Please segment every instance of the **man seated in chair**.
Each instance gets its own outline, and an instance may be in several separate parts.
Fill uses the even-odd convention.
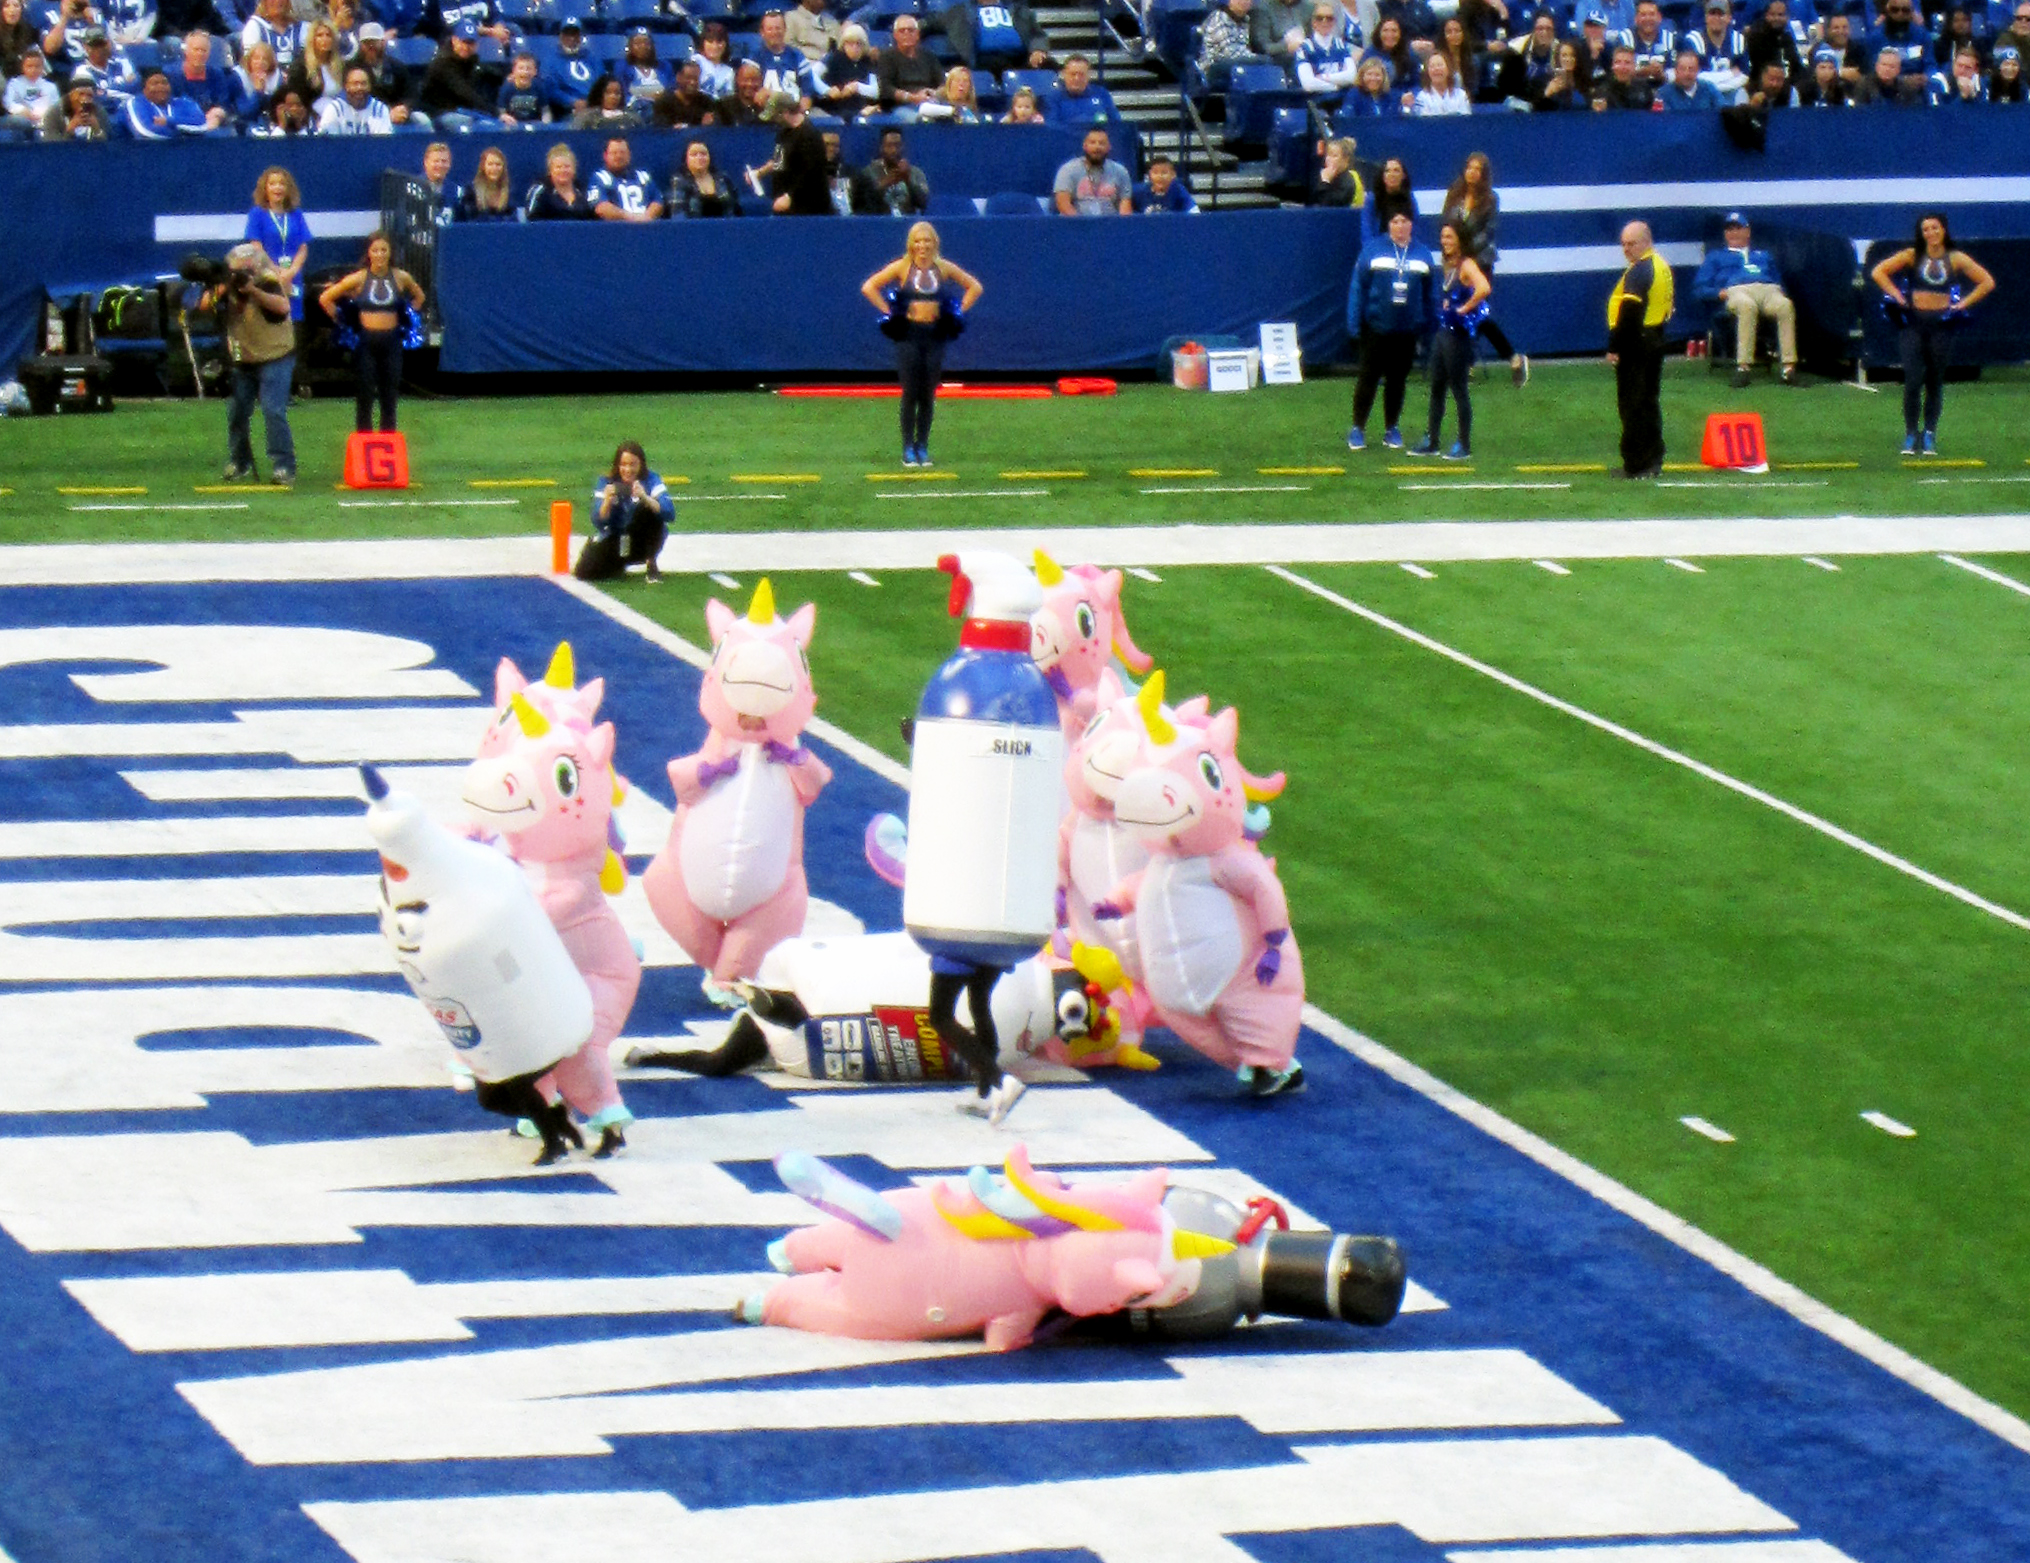
[[[1743,213],[1729,212],[1723,222],[1724,244],[1706,254],[1693,285],[1697,298],[1732,314],[1736,324],[1736,368],[1731,385],[1739,389],[1749,383],[1759,320],[1766,316],[1777,324],[1781,381],[1787,385],[1797,383],[1796,319],[1794,305],[1782,288],[1781,277],[1769,251],[1751,248],[1751,228]]]

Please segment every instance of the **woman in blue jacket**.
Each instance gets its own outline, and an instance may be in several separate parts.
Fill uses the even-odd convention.
[[[1382,391],[1385,429],[1382,443],[1390,449],[1403,448],[1399,425],[1408,380],[1420,339],[1432,328],[1435,266],[1430,250],[1415,239],[1410,214],[1397,210],[1390,218],[1383,236],[1363,247],[1350,284],[1347,316],[1349,333],[1362,342],[1362,359],[1353,402],[1353,423],[1346,440],[1350,451],[1366,449],[1364,428],[1379,386]]]
[[[580,580],[597,580],[620,576],[630,562],[645,562],[648,581],[660,580],[658,557],[675,508],[659,475],[648,467],[643,447],[636,441],[624,441],[616,449],[609,472],[596,479],[592,489],[595,534],[582,548],[573,572]]]

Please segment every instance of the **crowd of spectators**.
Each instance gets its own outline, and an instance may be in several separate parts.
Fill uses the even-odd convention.
[[[1503,0],[1463,0],[1441,20],[1425,0],[1381,0],[1368,38],[1350,0],[1225,0],[1199,28],[1195,65],[1208,89],[1221,90],[1240,66],[1277,66],[1344,131],[1367,116],[1464,114],[1497,107],[1538,111],[1764,112],[1791,107],[1947,107],[1986,102],[2025,103],[2024,62],[2030,47],[2030,0],[1745,0],[1557,0],[1530,10]]]
[[[791,93],[816,124],[879,116],[894,122],[1086,124],[1119,116],[1082,55],[1055,60],[1026,0],[961,0],[926,20],[879,9],[835,15],[834,0],[782,0],[782,8],[698,21],[676,0],[0,0],[0,139],[130,138],[161,141],[196,135],[397,134],[554,128],[612,129],[756,124],[768,99]],[[1034,73],[1003,90],[1001,71]]]

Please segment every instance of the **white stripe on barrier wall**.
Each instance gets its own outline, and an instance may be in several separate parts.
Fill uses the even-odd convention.
[[[1938,205],[1961,203],[1993,204],[2030,201],[2030,176],[1894,177],[1855,179],[1740,180],[1642,184],[1499,186],[1502,213],[1626,211],[1632,215],[1663,209],[1706,209],[1915,204]],[[1445,190],[1432,188],[1415,193],[1420,213],[1437,216],[1444,208]]]
[[[154,240],[161,244],[208,242],[238,242],[245,234],[246,213],[159,215],[154,218]],[[319,239],[362,238],[379,229],[382,214],[377,210],[307,212],[303,214],[314,237]]]
[[[1502,248],[1498,255],[1497,276],[1619,271],[1626,267],[1627,261],[1617,245]],[[1697,267],[1703,259],[1705,247],[1697,242],[1671,242],[1657,245],[1657,250],[1671,266]]]

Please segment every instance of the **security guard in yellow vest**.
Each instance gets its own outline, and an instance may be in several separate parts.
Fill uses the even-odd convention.
[[[1663,329],[1673,310],[1674,288],[1671,268],[1655,251],[1650,228],[1640,221],[1626,225],[1619,241],[1628,265],[1608,300],[1609,363],[1615,367],[1618,410],[1622,426],[1620,467],[1609,476],[1633,479],[1654,478],[1661,473],[1665,452],[1659,395],[1664,349]]]

